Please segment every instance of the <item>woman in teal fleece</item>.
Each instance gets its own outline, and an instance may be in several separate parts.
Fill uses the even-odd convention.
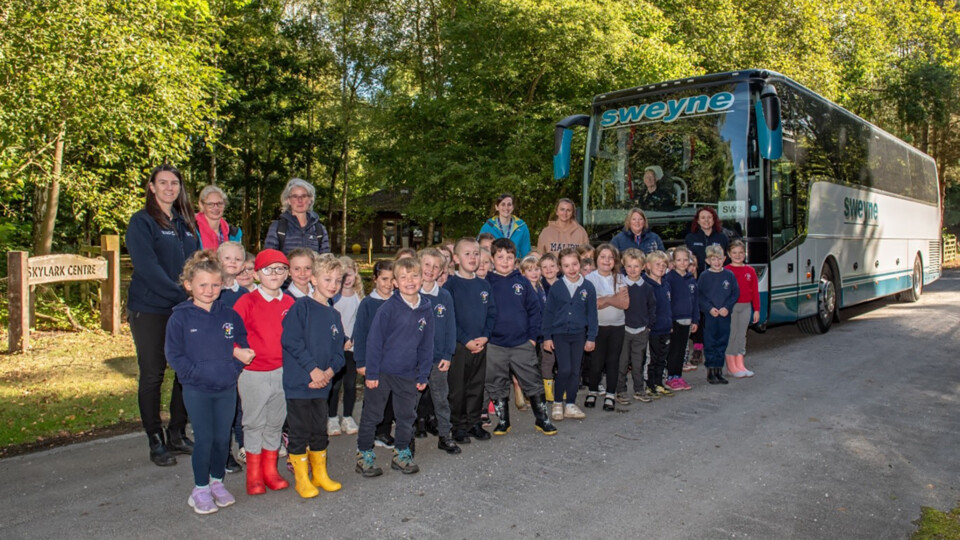
[[[517,257],[523,259],[531,250],[530,232],[526,224],[523,220],[513,216],[514,208],[514,200],[512,195],[508,193],[503,193],[497,199],[494,206],[497,216],[488,219],[481,228],[480,233],[490,233],[496,238],[507,238],[513,241],[517,248]]]

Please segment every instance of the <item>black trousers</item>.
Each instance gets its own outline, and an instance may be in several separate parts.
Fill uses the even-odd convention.
[[[357,443],[357,449],[364,451],[373,449],[376,427],[381,422],[388,400],[392,400],[396,417],[396,427],[395,448],[399,450],[409,448],[413,433],[413,427],[416,417],[417,401],[419,397],[415,380],[407,379],[393,375],[381,373],[377,388],[366,388],[364,392],[364,401],[359,428]]]
[[[657,386],[663,386],[663,375],[671,339],[671,334],[663,334],[655,335],[651,334],[649,340],[649,362],[647,370],[647,378],[646,382],[649,389],[653,389]]]
[[[667,372],[668,376],[678,376],[682,375],[683,362],[685,355],[690,332],[690,325],[683,325],[674,321],[667,358]]]
[[[327,398],[315,398],[313,399],[286,399],[288,431],[288,442],[287,449],[290,454],[304,454],[309,446],[310,451],[322,451],[327,449],[328,443],[327,427],[328,415]]]
[[[458,343],[448,372],[449,394],[449,399],[451,411],[451,423],[454,430],[468,430],[480,421],[480,416],[484,406],[483,397],[486,367],[486,349],[477,354],[471,353],[462,343]]]
[[[356,383],[357,379],[356,365],[353,351],[345,351],[345,367],[340,370],[334,377],[331,384],[330,394],[328,400],[328,410],[331,418],[336,418],[340,399],[340,389],[343,388],[343,417],[352,417],[357,395]]]
[[[595,344],[595,348],[590,357],[590,369],[589,390],[597,393],[603,373],[607,374],[605,391],[609,394],[616,394],[619,375],[619,365],[625,331],[625,326],[599,326],[597,338]]]
[[[164,352],[166,324],[171,315],[128,311],[128,318],[135,345],[139,370],[138,399],[140,414],[144,430],[149,434],[162,432],[161,414],[161,389],[167,365],[167,361]],[[169,427],[171,431],[178,432],[187,426],[187,414],[182,395],[182,387],[176,375],[174,379],[170,407],[170,416]]]

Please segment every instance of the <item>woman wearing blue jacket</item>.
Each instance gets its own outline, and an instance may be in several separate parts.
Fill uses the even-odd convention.
[[[170,453],[192,454],[193,443],[185,434],[187,415],[182,396],[182,388],[178,378],[174,378],[170,409],[170,419],[165,436],[160,417],[161,389],[167,365],[164,349],[167,323],[174,307],[188,298],[178,280],[186,261],[199,247],[193,208],[182,186],[182,174],[171,165],[165,164],[153,169],[147,184],[145,206],[131,217],[125,239],[134,269],[128,292],[128,318],[136,349],[139,370],[138,401],[143,426],[148,436],[151,461],[160,466],[176,465],[176,458]]]
[[[658,234],[650,230],[645,213],[640,209],[635,207],[629,210],[626,217],[623,230],[614,237],[611,243],[622,253],[629,248],[639,248],[645,255],[657,250],[664,251],[664,245]]]
[[[490,233],[496,238],[507,238],[513,241],[517,249],[517,257],[521,259],[531,251],[530,231],[524,221],[513,216],[514,208],[514,200],[512,194],[504,193],[497,198],[494,208],[497,215],[487,220],[481,228],[480,233]]]

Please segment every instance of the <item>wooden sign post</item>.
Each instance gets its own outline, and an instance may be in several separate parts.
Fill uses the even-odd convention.
[[[51,255],[28,257],[28,252],[18,251],[8,251],[9,315],[9,327],[8,346],[10,352],[25,352],[29,347],[29,286],[48,283],[94,280],[107,281],[101,287],[101,326],[114,334],[118,333],[120,324],[119,307],[119,286],[120,280],[119,249],[114,249],[104,252],[105,258],[88,258],[70,254]]]

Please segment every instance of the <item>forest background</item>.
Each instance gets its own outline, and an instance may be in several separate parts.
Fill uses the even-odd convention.
[[[925,0],[467,0],[8,0],[0,5],[0,251],[25,248],[33,254],[75,251],[82,245],[98,244],[99,234],[123,234],[129,216],[142,205],[144,180],[152,167],[167,160],[182,169],[190,193],[214,181],[231,197],[226,219],[243,227],[248,246],[256,249],[279,209],[279,194],[288,178],[299,176],[317,185],[316,210],[328,224],[334,213],[346,211],[351,231],[370,219],[370,210],[353,203],[379,189],[407,189],[411,196],[406,216],[430,229],[442,225],[446,236],[476,233],[495,195],[507,189],[516,195],[519,213],[537,234],[559,196],[579,197],[579,177],[559,183],[552,181],[553,123],[566,115],[584,112],[595,94],[657,81],[744,68],[768,68],[785,74],[931,154],[938,161],[947,227],[960,221],[960,8],[957,3]]]

